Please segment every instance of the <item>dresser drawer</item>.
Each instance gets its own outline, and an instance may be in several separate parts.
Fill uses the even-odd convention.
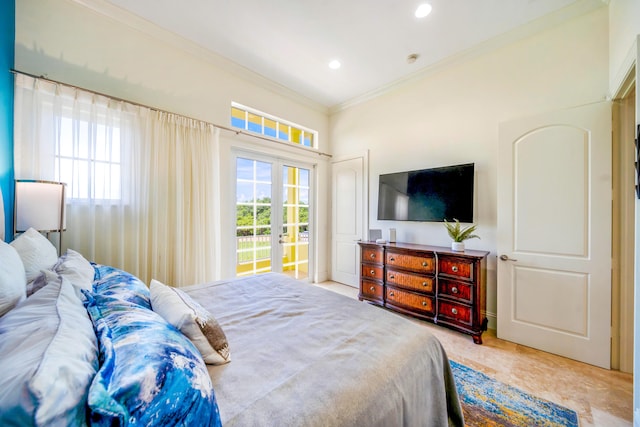
[[[404,268],[423,273],[433,274],[435,271],[435,256],[431,253],[419,256],[389,251],[387,251],[385,260],[387,266],[395,266]]]
[[[435,293],[435,281],[434,277],[424,276],[402,272],[387,267],[386,276],[386,283],[407,289],[419,292],[431,294]]]
[[[383,291],[384,287],[380,284],[369,280],[363,279],[360,284],[360,298],[364,299],[376,301],[382,303],[383,301]]]
[[[428,296],[406,291],[391,287],[386,287],[385,297],[385,301],[387,305],[403,307],[414,312],[418,312],[422,314],[434,315],[435,301],[433,297]]]
[[[439,300],[438,303],[438,322],[442,321],[446,323],[452,323],[462,325],[468,327],[472,326],[473,311],[471,307],[466,305],[447,301]]]
[[[383,251],[382,247],[372,247],[368,246],[362,248],[362,256],[361,261],[370,263],[381,264],[383,263]]]
[[[383,280],[383,272],[384,270],[382,266],[369,264],[361,264],[361,278],[368,278],[372,279]]]
[[[456,299],[461,300],[464,302],[473,303],[473,285],[467,283],[449,280],[440,278],[438,281],[438,296],[449,296]]]
[[[443,256],[439,258],[439,275],[449,276],[470,281],[474,279],[474,264],[473,260],[447,256]]]

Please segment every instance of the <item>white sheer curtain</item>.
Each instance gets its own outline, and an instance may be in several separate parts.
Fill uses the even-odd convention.
[[[15,92],[15,179],[43,179],[67,182],[67,230],[64,237],[65,247],[74,249],[90,260],[129,271],[147,283],[153,278],[178,287],[219,278],[219,198],[218,168],[219,132],[213,125],[173,114],[158,111],[44,80],[17,74]]]

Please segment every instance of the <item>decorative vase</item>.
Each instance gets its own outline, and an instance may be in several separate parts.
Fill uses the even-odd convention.
[[[465,249],[464,242],[457,242],[453,241],[451,245],[453,251],[464,251]]]

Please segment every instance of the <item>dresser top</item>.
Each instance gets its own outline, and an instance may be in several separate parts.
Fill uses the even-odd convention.
[[[419,244],[398,242],[392,243],[384,243],[380,244],[373,241],[361,241],[357,244],[372,246],[378,246],[388,248],[395,248],[409,250],[428,251],[435,252],[442,254],[472,257],[483,258],[489,255],[489,251],[473,250],[466,249],[463,251],[454,251],[449,247],[436,246]]]

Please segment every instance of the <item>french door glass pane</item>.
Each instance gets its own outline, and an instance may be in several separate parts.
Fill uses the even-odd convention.
[[[308,209],[309,179],[309,170],[295,167],[283,166],[282,172],[283,192],[282,222],[283,226],[282,241],[282,268],[284,273],[289,274],[299,279],[308,277],[309,255],[309,247],[308,226],[309,222]]]
[[[237,276],[250,275],[272,271],[271,258],[272,254],[271,241],[271,232],[272,228],[271,219],[272,188],[271,175],[272,167],[270,163],[241,158],[237,158],[236,171],[236,272]]]

